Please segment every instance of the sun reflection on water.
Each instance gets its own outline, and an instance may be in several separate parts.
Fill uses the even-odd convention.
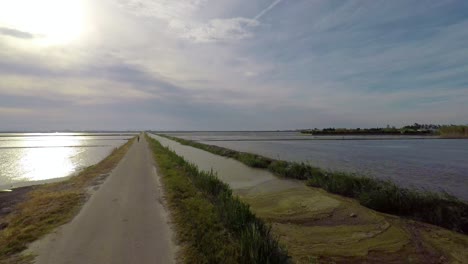
[[[28,148],[22,149],[22,155],[20,155],[19,164],[22,171],[22,178],[28,181],[37,181],[68,176],[75,170],[75,165],[72,159],[77,153],[78,149],[70,146],[79,146],[80,142],[72,137],[56,136],[58,137],[52,137],[44,138],[34,144],[33,148]]]

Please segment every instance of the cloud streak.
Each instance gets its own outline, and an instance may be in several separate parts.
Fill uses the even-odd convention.
[[[283,1],[281,0],[276,0],[266,8],[264,9],[253,18],[255,20],[259,20],[261,18],[276,6]]]
[[[31,33],[18,30],[10,28],[2,27],[0,27],[0,35],[4,35],[13,37],[21,39],[33,39],[35,36],[32,34]]]

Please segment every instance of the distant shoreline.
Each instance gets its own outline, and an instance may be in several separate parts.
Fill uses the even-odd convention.
[[[202,141],[206,142],[217,141],[225,141],[240,142],[247,141],[245,142],[252,141],[320,141],[324,140],[337,141],[348,140],[346,141],[355,140],[390,140],[388,141],[395,140],[441,140],[452,139],[450,140],[459,139],[457,140],[464,139],[468,139],[467,137],[452,137],[430,136],[412,136],[390,137],[382,137],[382,138],[374,136],[363,136],[359,137],[345,136],[334,136],[331,138],[333,136],[310,136],[314,138],[267,138],[269,139],[264,138],[254,139],[255,138],[249,139],[205,139],[193,140],[196,141]]]
[[[326,140],[408,140],[406,139],[414,140],[421,139],[425,140],[436,139],[467,139],[465,138],[442,138],[438,136],[436,137],[431,136],[423,137],[398,137],[392,138],[388,137],[382,138],[374,137],[364,138],[362,137],[356,138],[348,136],[335,136],[334,138],[330,138],[330,136],[313,136],[313,138],[277,138],[261,139],[263,138],[257,139],[211,139],[193,140],[196,141],[303,141]]]

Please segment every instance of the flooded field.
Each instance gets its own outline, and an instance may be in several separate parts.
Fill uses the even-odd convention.
[[[294,187],[303,186],[303,182],[280,179],[276,177],[271,173],[265,170],[252,168],[246,166],[235,160],[212,154],[208,152],[191,147],[182,145],[174,141],[154,135],[149,135],[156,139],[164,146],[168,147],[191,163],[195,164],[202,170],[208,171],[212,170],[218,173],[218,177],[223,181],[229,184],[234,191],[238,193],[259,193],[275,191],[279,191]]]
[[[133,136],[129,134],[69,133],[31,133],[11,134],[0,134],[0,189],[11,189],[17,187],[48,181],[59,178],[69,176],[83,168],[99,162],[109,154],[115,148],[120,146]]]
[[[187,139],[199,141],[206,144],[215,145],[241,151],[254,153],[277,159],[307,163],[322,168],[351,172],[380,178],[389,179],[403,186],[416,187],[436,191],[444,191],[468,201],[468,140],[462,139],[437,139],[425,137],[380,136],[316,137],[301,134],[297,132],[180,132],[166,134]]]

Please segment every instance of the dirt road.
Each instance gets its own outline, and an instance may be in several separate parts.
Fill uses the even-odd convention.
[[[31,250],[34,254],[38,254],[35,263],[46,264],[85,263],[90,264],[165,263],[173,263],[174,253],[174,247],[172,243],[171,234],[165,209],[161,204],[161,192],[156,171],[153,165],[153,160],[144,137],[141,137],[139,142],[135,141],[124,158],[113,171],[97,192],[93,194],[73,221],[63,226],[57,231],[32,245]]]

